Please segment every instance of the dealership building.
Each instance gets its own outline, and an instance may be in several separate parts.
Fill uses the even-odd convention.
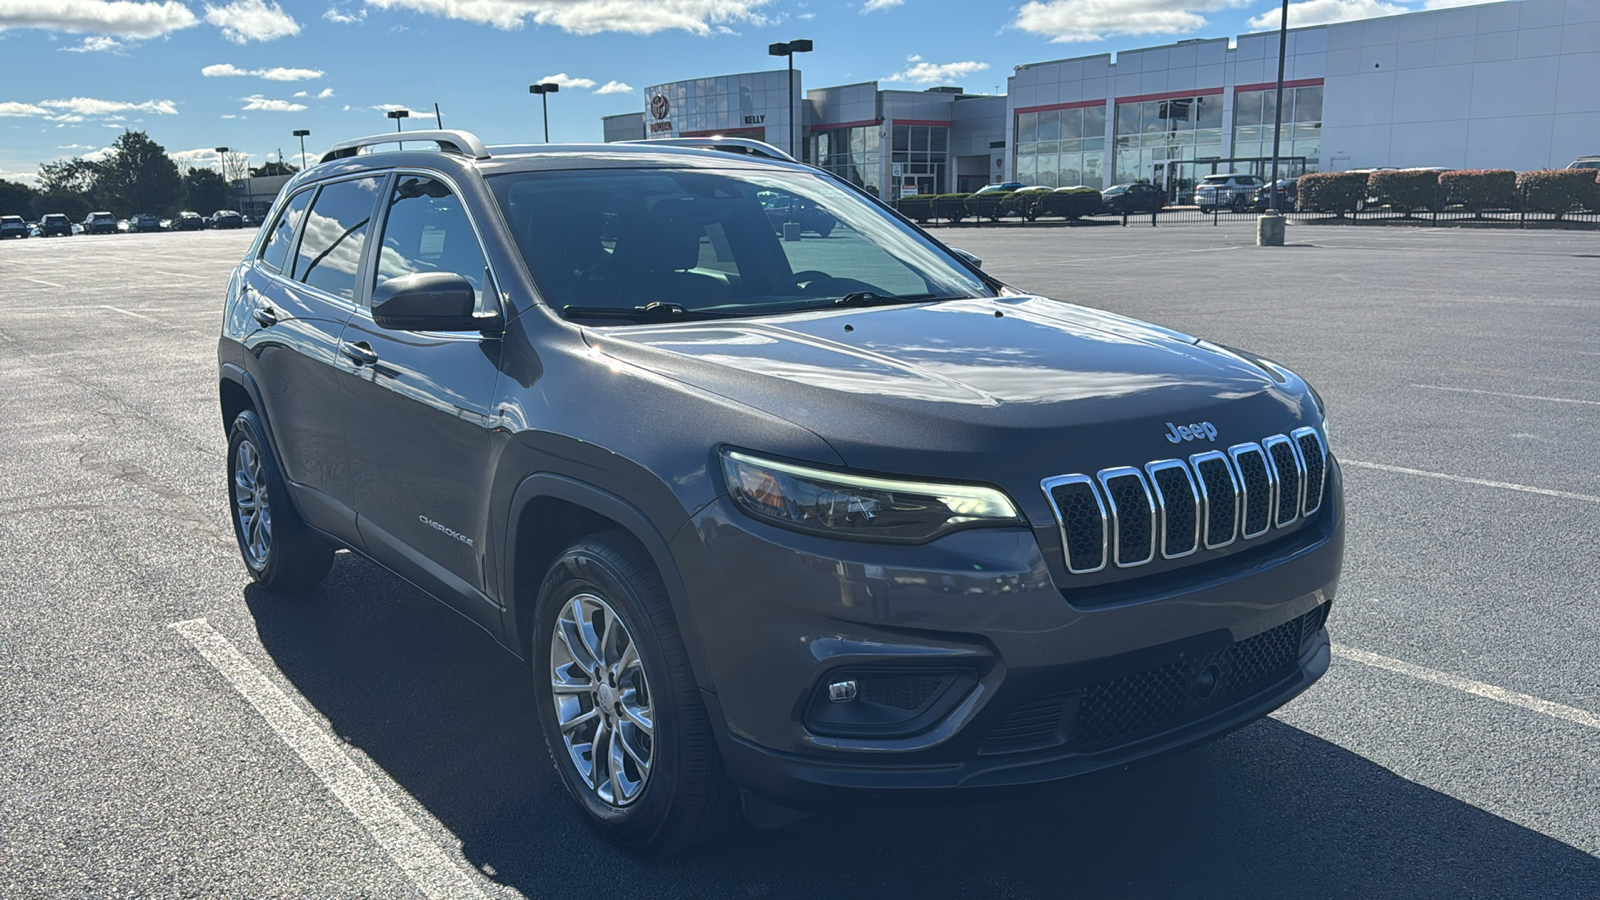
[[[1275,32],[1199,41],[1016,66],[1004,96],[966,94],[957,87],[908,92],[870,83],[804,90],[796,70],[792,95],[786,70],[697,79],[645,88],[646,111],[604,119],[606,141],[718,135],[762,139],[892,199],[905,195],[967,191],[996,180],[1055,187],[1149,181],[1178,192],[1206,174],[1231,171],[1266,174],[1272,153],[1279,35]],[[1289,30],[1285,57],[1280,156],[1288,174],[1379,167],[1559,169],[1581,155],[1600,154],[1600,0],[1513,0]],[[791,101],[799,121],[792,140],[789,131]]]

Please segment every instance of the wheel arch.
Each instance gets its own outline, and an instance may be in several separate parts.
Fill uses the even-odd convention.
[[[559,553],[586,535],[618,529],[631,535],[648,554],[662,580],[698,685],[709,692],[713,687],[683,578],[668,545],[669,536],[662,535],[646,514],[624,498],[596,486],[555,473],[536,473],[525,478],[515,491],[506,519],[502,572],[504,632],[513,650],[526,659],[532,657],[531,634],[537,593],[546,573]]]

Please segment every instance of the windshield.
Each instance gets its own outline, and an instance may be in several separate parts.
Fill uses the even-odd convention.
[[[536,171],[493,176],[488,180],[544,300],[571,318],[639,319],[650,305],[697,317],[770,314],[842,303],[901,302],[992,295],[983,281],[905,225],[830,178],[791,171],[676,169]]]

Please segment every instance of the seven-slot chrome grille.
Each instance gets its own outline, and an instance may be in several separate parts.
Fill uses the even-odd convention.
[[[1251,540],[1291,525],[1321,509],[1326,485],[1327,455],[1323,440],[1314,428],[1307,427],[1254,442],[1191,455],[1187,460],[1163,459],[1136,467],[1109,467],[1092,475],[1072,474],[1045,479],[1041,484],[1058,519],[1068,570],[1075,574],[1094,573],[1111,566],[1130,569],[1160,557],[1174,560],[1204,549],[1219,549],[1240,540]]]

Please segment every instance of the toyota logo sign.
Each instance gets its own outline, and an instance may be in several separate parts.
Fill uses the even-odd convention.
[[[667,97],[663,94],[657,94],[652,96],[649,102],[650,112],[655,119],[662,119],[666,118],[670,111],[670,105]]]

